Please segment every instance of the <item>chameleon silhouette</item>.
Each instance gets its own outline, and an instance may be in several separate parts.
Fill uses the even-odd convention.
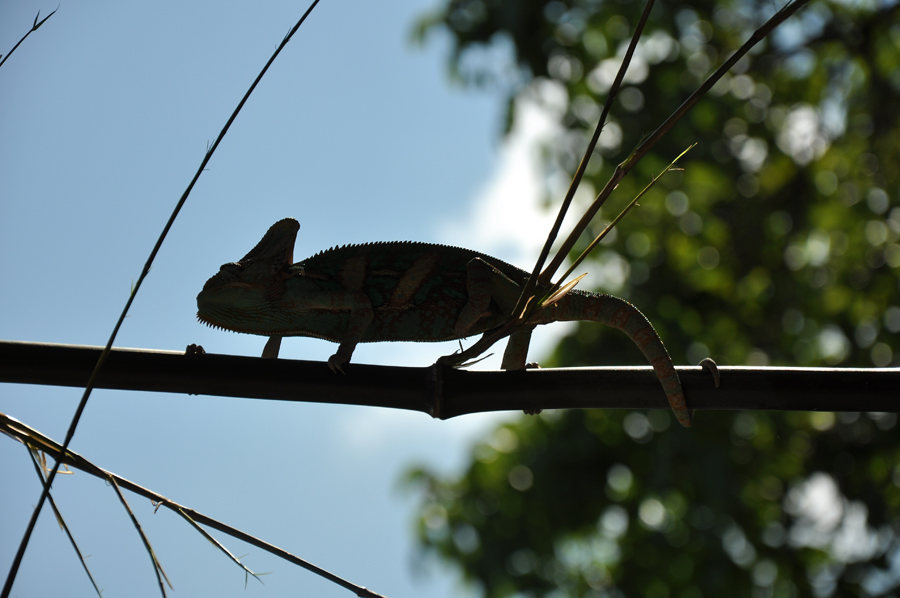
[[[328,359],[329,368],[342,371],[359,342],[400,341],[434,342],[458,339],[491,330],[507,322],[529,273],[492,257],[470,250],[442,245],[411,242],[386,242],[335,247],[293,264],[292,251],[300,224],[290,217],[273,224],[259,243],[242,260],[222,265],[219,272],[207,281],[197,298],[199,320],[213,327],[270,337],[262,357],[277,357],[282,336],[308,336],[339,343],[338,351]],[[638,346],[653,367],[679,423],[690,427],[691,417],[677,373],[663,343],[647,318],[634,306],[615,296],[572,290],[539,313],[533,325],[562,321],[590,320],[622,330]],[[517,330],[511,335],[501,365],[503,369],[524,369],[532,327]]]

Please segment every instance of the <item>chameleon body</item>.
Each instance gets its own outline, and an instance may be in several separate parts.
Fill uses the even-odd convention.
[[[238,332],[269,336],[263,357],[277,357],[282,336],[310,336],[340,343],[337,351],[327,362],[334,371],[349,361],[358,342],[401,341],[435,342],[457,339],[489,331],[506,322],[530,273],[476,251],[441,245],[410,242],[373,243],[332,248],[293,264],[292,251],[300,224],[289,218],[275,223],[253,250],[238,262],[224,264],[198,295],[198,319],[208,325]],[[676,371],[664,345],[646,317],[630,303],[613,296],[572,290],[541,311],[533,325],[562,321],[591,320],[622,330],[633,340],[651,364],[680,423],[689,427],[691,418]],[[502,369],[524,369],[532,327],[512,333],[502,360]]]

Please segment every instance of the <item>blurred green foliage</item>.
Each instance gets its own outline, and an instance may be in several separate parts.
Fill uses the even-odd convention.
[[[685,172],[666,175],[594,254],[605,276],[584,282],[631,300],[654,322],[676,363],[695,363],[709,355],[721,364],[883,367],[900,364],[900,13],[896,0],[813,1],[740,62],[627,177],[597,219],[595,233],[668,162],[690,144],[700,142],[680,163]],[[895,414],[699,413],[692,431],[670,426],[669,413],[599,412],[550,412],[500,428],[473,452],[471,466],[458,478],[443,479],[420,469],[409,477],[423,489],[419,526],[424,550],[454,564],[488,596],[754,596],[895,596],[900,582],[900,451]],[[643,4],[613,0],[449,0],[416,26],[420,38],[439,28],[453,38],[450,72],[465,84],[498,89],[508,96],[508,125],[514,126],[519,102],[537,103],[560,121],[562,131],[544,151],[549,205],[559,205],[560,185],[576,169]],[[695,0],[657,3],[582,187],[599,190],[617,165],[778,7],[772,2]],[[550,366],[640,364],[641,355],[623,334],[586,323],[561,342]]]

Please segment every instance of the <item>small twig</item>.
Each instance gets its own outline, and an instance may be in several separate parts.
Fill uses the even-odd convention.
[[[200,534],[217,548],[225,554],[248,574],[252,576],[263,584],[260,578],[261,574],[257,574],[248,568],[223,545],[191,518],[184,510],[179,508],[175,511],[193,526]]]
[[[587,228],[599,209],[625,176],[640,160],[718,81],[743,56],[774,29],[810,1],[808,0],[794,0],[782,8],[750,36],[748,40],[727,60],[661,125],[633,151],[627,159],[617,166],[612,176],[565,240],[550,263],[540,275],[534,285],[532,274],[509,321],[492,332],[485,335],[465,351],[441,358],[438,362],[443,365],[454,366],[475,358],[501,339],[509,335],[516,329],[527,324],[529,315],[526,308],[530,306],[537,309],[539,302],[532,301],[535,286],[547,286],[583,232]],[[538,264],[543,261],[539,257]]]
[[[150,543],[139,522],[128,504],[126,499],[118,485],[115,478],[111,476],[107,479],[111,484],[124,507],[131,519],[133,524],[138,532],[154,566],[154,567],[160,590],[164,598],[166,597],[165,587],[162,580],[164,580],[169,587],[174,590],[172,585],[156,555]]]
[[[548,295],[556,290],[564,280],[565,281],[578,265],[582,263],[594,248],[637,203],[663,175],[673,170],[679,170],[673,168],[676,162],[698,144],[694,143],[677,156],[665,169],[651,180],[641,191],[620,213],[614,220],[607,225],[604,229],[587,247],[555,285],[548,291]]]
[[[540,280],[539,274],[556,239],[566,214],[589,163],[607,118],[613,102],[623,81],[637,45],[654,4],[655,0],[648,0],[640,19],[636,27],[625,55],[614,80],[607,94],[606,100],[594,132],[559,210],[557,218],[546,240],[530,277],[524,286],[513,312],[514,319],[525,310]]]
[[[5,56],[0,55],[0,68],[4,64],[9,57],[29,35],[40,27],[58,10],[59,6],[42,20],[38,21],[40,14],[39,10],[36,16],[32,27]]]
[[[293,28],[289,31],[240,101],[213,144],[208,149],[198,169],[177,203],[149,256],[139,277],[134,286],[104,349],[98,360],[73,417],[63,443],[63,452],[69,446],[97,379],[108,357],[110,349],[142,283],[149,273],[152,264],[176,218],[181,210],[193,188],[213,154],[248,99],[271,65],[320,0],[314,0]],[[2,591],[0,598],[8,598],[30,538],[58,469],[58,463],[50,472],[14,559]]]
[[[98,586],[89,569],[85,558],[79,548],[70,530],[64,520],[53,498],[51,493],[47,498],[61,528],[66,534],[77,555],[99,598],[102,598],[102,592]],[[37,473],[42,482],[45,481],[47,472],[46,459],[43,455],[33,448],[27,447],[34,466]]]
[[[575,227],[572,233],[562,245],[551,263],[541,274],[537,284],[547,284],[573,247],[581,233],[586,229],[597,212],[621,180],[690,109],[754,46],[763,39],[774,29],[810,1],[808,0],[794,0],[775,13],[765,24],[755,31],[745,43],[709,77],[704,82],[674,113],[635,149],[629,157],[618,166],[610,179]]]
[[[91,475],[107,481],[113,481],[120,487],[151,500],[157,507],[161,505],[181,515],[188,515],[193,521],[203,524],[254,546],[301,567],[365,598],[386,598],[381,595],[346,580],[332,573],[262,540],[183,505],[177,503],[157,493],[120,476],[101,468],[75,452],[68,450],[63,453],[61,446],[49,437],[10,416],[0,413],[0,432],[32,448],[38,447],[50,454],[59,462],[66,463]]]

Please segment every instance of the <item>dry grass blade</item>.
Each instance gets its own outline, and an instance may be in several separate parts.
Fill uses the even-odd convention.
[[[49,494],[48,500],[60,527],[66,534],[77,555],[98,596],[102,598],[102,592],[98,586],[89,569],[85,558],[79,548],[72,534],[64,520],[53,498],[52,494]],[[28,447],[31,458],[36,471],[39,477],[44,483],[48,471],[46,464],[46,456],[33,448]]]
[[[131,518],[133,524],[138,532],[153,563],[160,590],[164,598],[167,597],[163,580],[168,584],[171,589],[174,589],[155,553],[150,543],[139,522],[128,504],[126,499],[114,477],[110,476],[108,479],[118,496],[121,502]]]
[[[247,567],[225,547],[180,508],[175,511],[182,516],[186,520],[202,535],[211,543],[225,554],[248,574],[263,583],[259,576],[264,574],[259,574],[255,573]],[[246,579],[245,586],[246,588]]]
[[[655,0],[648,0],[640,19],[636,27],[615,78],[607,94],[606,100],[594,132],[559,210],[557,218],[549,233],[532,273],[525,285],[513,313],[515,319],[525,313],[535,288],[540,282],[540,273],[555,241],[569,207],[579,186],[600,136],[613,102],[623,81],[637,45],[653,7]]]
[[[36,430],[9,416],[0,412],[0,431],[23,444],[37,443],[46,448],[46,452],[55,458],[89,474],[107,481],[115,481],[117,485],[169,509],[176,512],[180,511],[188,515],[195,521],[259,548],[291,563],[297,565],[365,598],[385,598],[383,596],[337,576],[282,549],[188,507],[179,504],[155,492],[99,467],[80,455],[71,451],[66,451],[64,457],[61,445]]]
[[[96,380],[106,361],[115,339],[143,281],[149,273],[152,264],[170,230],[193,188],[215,151],[246,102],[271,65],[320,0],[314,0],[292,29],[288,32],[242,98],[213,143],[208,149],[200,165],[173,210],[149,256],[117,321],[89,380],[73,416],[62,446],[64,453],[71,441],[90,396]],[[2,590],[0,598],[8,598],[15,580],[25,551],[58,469],[58,463],[51,471],[45,483],[41,494],[12,563]],[[35,29],[45,22],[46,18],[39,24],[35,18]]]
[[[58,7],[43,19],[39,21],[38,20],[40,16],[40,12],[39,10],[36,16],[32,27],[5,56],[0,55],[0,67],[4,64],[9,57],[30,34],[35,31],[47,21],[58,9]]]
[[[809,0],[793,0],[780,9],[751,35],[749,39],[692,93],[685,102],[662,123],[650,136],[643,140],[627,159],[618,165],[613,175],[598,195],[593,204],[588,208],[567,239],[561,246],[555,257],[540,276],[537,284],[548,284],[550,280],[574,246],[581,234],[586,229],[597,212],[621,180],[690,109],[753,47],[763,39],[775,28],[809,2]]]
[[[570,281],[561,287],[553,290],[551,296],[543,301],[542,300],[541,308],[554,304],[562,298],[580,282],[587,274],[585,273]],[[564,279],[571,273],[571,269],[563,278]]]
[[[573,263],[560,280],[565,280],[586,258],[596,246],[637,203],[655,184],[662,176],[671,171],[675,170],[674,165],[689,151],[698,144],[694,143],[677,156],[664,170],[653,178],[640,192],[620,213],[617,217],[604,228]],[[551,292],[561,284],[559,282],[551,288]]]
[[[672,115],[638,146],[626,160],[617,166],[612,176],[562,244],[551,262],[538,277],[532,273],[508,322],[494,331],[485,335],[465,351],[438,359],[438,364],[454,366],[477,357],[499,340],[511,334],[513,330],[527,322],[530,315],[527,310],[529,304],[539,308],[540,302],[532,301],[536,286],[549,286],[552,278],[603,204],[622,179],[683,116],[753,47],[773,30],[811,0],[793,0],[780,9],[750,36],[748,40],[713,73]],[[543,264],[546,255],[543,250],[537,264],[538,268]],[[555,225],[547,244],[552,243],[556,229]],[[546,244],[544,250],[549,251]]]

